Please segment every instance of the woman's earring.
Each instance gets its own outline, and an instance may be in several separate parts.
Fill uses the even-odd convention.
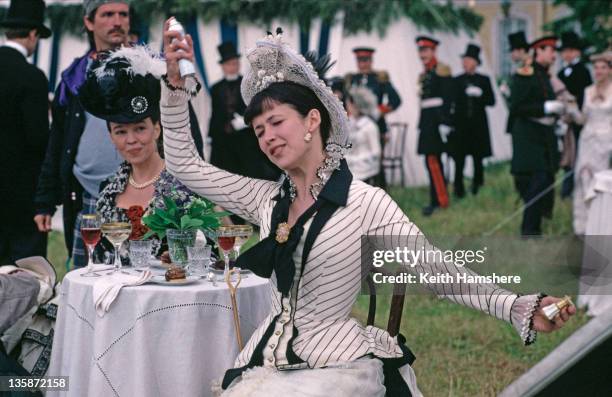
[[[312,135],[309,131],[304,137],[304,141],[307,142],[311,142],[312,138]]]

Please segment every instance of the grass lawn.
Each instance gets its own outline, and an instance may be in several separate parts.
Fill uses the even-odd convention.
[[[584,314],[580,313],[560,331],[553,334],[540,334],[535,345],[524,347],[512,326],[476,311],[437,298],[431,295],[406,295],[401,331],[406,336],[408,345],[417,357],[414,366],[420,388],[426,396],[493,396],[541,359],[578,328],[589,320]],[[487,167],[485,174],[485,186],[476,197],[469,196],[458,202],[452,202],[450,208],[436,212],[430,219],[421,216],[420,209],[428,200],[427,188],[393,188],[390,193],[411,220],[417,224],[426,235],[449,236],[480,236],[494,229],[493,236],[517,236],[521,218],[520,214],[506,221],[520,206],[507,163]],[[571,222],[571,202],[556,199],[553,220],[546,221],[542,227],[546,236],[568,236],[572,235]],[[65,260],[66,256],[62,235],[53,231],[49,247],[49,258],[62,276],[65,272]],[[379,296],[376,325],[386,329],[389,300]],[[354,310],[354,315],[365,323],[368,305],[368,296],[360,296]],[[500,228],[495,228],[500,222],[505,222]]]

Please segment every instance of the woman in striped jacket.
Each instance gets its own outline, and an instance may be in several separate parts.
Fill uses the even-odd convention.
[[[273,163],[285,171],[286,177],[280,182],[257,180],[223,171],[198,158],[189,130],[187,102],[196,89],[195,79],[180,77],[178,60],[193,58],[191,38],[181,43],[179,35],[169,31],[166,23],[164,38],[168,73],[162,88],[161,112],[167,169],[190,189],[260,227],[260,242],[237,260],[258,275],[270,278],[271,313],[254,333],[236,360],[235,367],[227,371],[221,385],[223,396],[327,396],[332,391],[337,396],[420,396],[410,364],[414,358],[405,345],[403,336],[392,337],[384,330],[370,326],[364,327],[349,315],[360,289],[362,270],[362,236],[371,237],[365,242],[382,251],[407,246],[414,250],[433,249],[419,230],[384,191],[353,179],[343,157],[347,146],[348,119],[342,105],[318,76],[313,66],[282,41],[282,32],[268,35],[247,55],[252,68],[243,80],[241,89],[246,104],[245,122],[253,127],[261,149]],[[539,295],[518,296],[493,284],[432,284],[438,295],[513,323],[525,343],[532,343],[537,331],[551,331],[562,326],[576,308],[564,309],[554,323],[546,319],[539,307],[559,300]],[[409,271],[455,275],[471,271],[443,261],[421,261]]]

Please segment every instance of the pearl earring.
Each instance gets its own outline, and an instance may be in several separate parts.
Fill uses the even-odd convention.
[[[311,142],[312,138],[312,135],[309,131],[304,137],[304,141],[307,142]]]

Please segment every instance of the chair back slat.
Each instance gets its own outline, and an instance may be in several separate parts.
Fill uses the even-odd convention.
[[[398,335],[399,333],[404,304],[406,285],[405,283],[395,283],[393,290],[393,295],[391,299],[387,328],[387,330],[392,337]],[[368,312],[367,325],[374,325],[376,310],[376,288],[374,283],[372,273],[380,273],[384,275],[390,275],[402,273],[402,269],[394,273],[381,268],[370,267],[370,272],[366,277],[370,298]]]
[[[388,130],[387,135],[389,139],[384,148],[383,155],[382,165],[385,172],[386,178],[389,185],[398,185],[398,179],[399,181],[399,185],[405,187],[404,164],[406,137],[408,130],[408,124],[400,122],[388,123]]]

